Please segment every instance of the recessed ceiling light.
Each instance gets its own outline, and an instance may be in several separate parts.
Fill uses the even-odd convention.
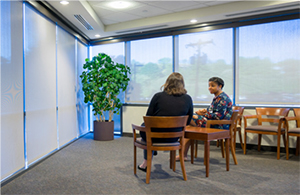
[[[101,35],[97,34],[96,33],[95,37],[101,37]]]
[[[60,1],[61,4],[66,5],[70,3],[67,1]]]
[[[191,23],[196,23],[198,21],[195,19],[190,20]]]
[[[122,1],[115,1],[108,4],[108,5],[113,8],[120,9],[129,8],[127,7],[131,6],[131,3],[130,2]]]

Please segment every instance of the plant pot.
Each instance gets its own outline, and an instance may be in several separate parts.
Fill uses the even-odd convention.
[[[95,121],[94,122],[94,140],[103,141],[109,141],[114,140],[114,123],[113,121],[109,122],[106,120],[105,122]]]

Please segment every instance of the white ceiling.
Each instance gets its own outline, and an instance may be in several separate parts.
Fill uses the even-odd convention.
[[[142,33],[151,30],[189,25],[191,19],[197,19],[198,23],[203,23],[232,18],[279,11],[291,9],[300,8],[299,4],[300,4],[299,0],[273,1],[250,1],[246,0],[242,1],[238,1],[234,0],[230,1],[217,0],[211,1],[196,0],[190,1],[145,1],[141,0],[135,1],[128,1],[133,5],[126,9],[113,9],[107,5],[113,1],[93,0],[71,0],[68,5],[63,5],[57,0],[47,0],[48,3],[72,23],[90,39],[97,39],[96,34],[101,35],[101,38],[124,34],[134,33],[138,32]],[[80,15],[94,30],[87,30],[73,15]]]

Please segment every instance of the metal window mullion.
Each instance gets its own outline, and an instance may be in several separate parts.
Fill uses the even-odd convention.
[[[24,155],[25,169],[29,168],[28,167],[27,150],[27,138],[26,121],[26,108],[25,99],[26,101],[25,94],[26,96],[25,90],[25,86],[26,78],[25,80],[26,72],[26,65],[25,67],[26,61],[25,50],[26,46],[25,41],[25,10],[26,6],[24,1],[23,3],[23,10],[22,8],[23,14],[22,12],[23,18],[23,28],[22,26],[23,34],[23,114],[23,125],[24,147]]]

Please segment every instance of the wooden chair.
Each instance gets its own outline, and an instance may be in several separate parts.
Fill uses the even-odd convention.
[[[261,140],[262,134],[273,135],[277,135],[277,159],[280,159],[280,135],[282,135],[284,142],[284,146],[285,144],[285,128],[284,117],[288,117],[287,116],[289,112],[289,108],[256,108],[256,115],[253,115],[243,116],[244,120],[244,154],[246,154],[247,133],[254,133],[258,134],[258,151],[260,151],[261,147]],[[256,125],[247,126],[247,120],[249,119],[257,119],[258,124]],[[265,125],[262,124],[265,123],[271,123],[272,124]]]
[[[241,146],[242,149],[244,150],[242,137],[241,132],[241,128],[242,116],[244,111],[244,107],[237,106],[233,106],[232,109],[235,110],[239,112],[239,116],[238,116],[236,128],[235,128],[233,137],[234,149],[236,148],[236,132],[240,133],[239,134],[239,139]]]
[[[289,157],[289,136],[295,136],[297,137],[296,148],[296,156],[300,155],[299,154],[300,140],[300,108],[294,108],[293,111],[295,116],[293,117],[287,117],[285,118],[286,122],[287,139],[286,142],[286,158],[288,161]],[[296,121],[296,128],[293,128],[289,129],[289,126],[288,121]]]
[[[242,138],[241,131],[241,126],[242,116],[244,111],[244,107],[237,106],[233,106],[232,109],[233,110],[235,110],[239,112],[239,114],[236,128],[235,128],[233,137],[234,139],[233,141],[234,145],[234,149],[236,149],[236,132],[239,132],[239,138],[241,146],[242,149],[244,150]],[[217,140],[217,147],[219,147],[219,140]]]
[[[149,184],[150,180],[151,169],[152,157],[152,151],[170,151],[170,168],[175,172],[175,162],[176,150],[179,150],[180,159],[181,167],[183,175],[184,180],[188,180],[187,179],[184,162],[183,153],[183,140],[188,117],[189,116],[174,116],[170,117],[154,116],[144,116],[145,127],[132,124],[133,133],[134,149],[134,173],[136,176],[136,166],[137,168],[136,159],[136,147],[147,150],[147,164],[146,183]],[[151,138],[179,138],[179,142],[167,143],[153,143]],[[178,132],[152,132],[150,128],[182,128],[182,131]],[[141,138],[137,138],[136,134],[136,130],[146,132],[146,142]]]
[[[235,153],[235,149],[233,139],[234,133],[237,123],[239,115],[239,111],[236,111],[234,110],[230,120],[208,120],[205,127],[210,128],[211,125],[222,124],[228,124],[230,125],[229,129],[231,137],[230,140],[230,145],[231,151],[234,161],[236,165],[238,164],[237,161]],[[224,143],[222,139],[221,142],[221,150],[223,159],[225,157],[224,150]],[[197,144],[194,145],[196,146],[195,153],[195,157],[197,157]]]

